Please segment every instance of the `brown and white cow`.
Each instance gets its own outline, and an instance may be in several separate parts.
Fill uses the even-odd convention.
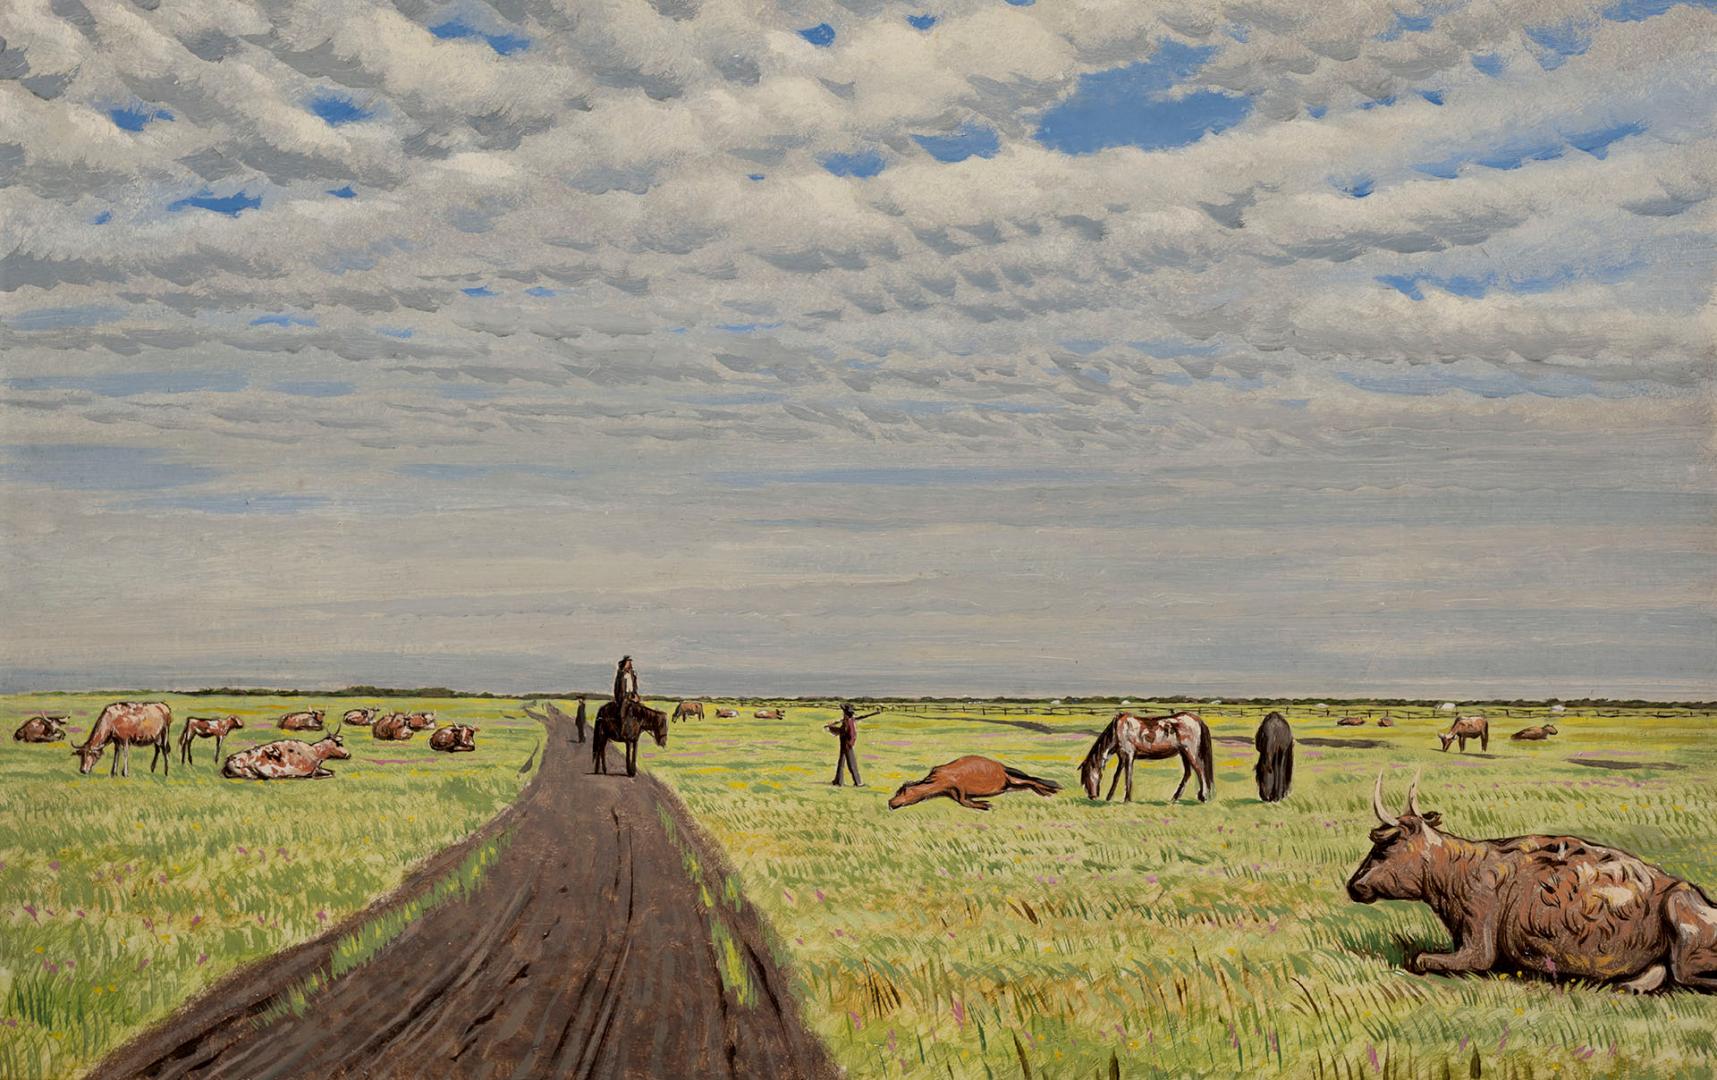
[[[416,733],[410,725],[407,714],[394,712],[378,718],[371,727],[372,738],[385,741],[407,741]]]
[[[343,724],[354,726],[368,726],[374,723],[376,719],[380,714],[380,710],[375,708],[359,708],[346,711],[343,717]]]
[[[1384,715],[1378,719],[1376,723],[1379,728],[1390,728],[1395,726],[1395,721],[1390,715]]]
[[[148,703],[121,702],[108,705],[101,713],[84,744],[73,747],[72,752],[80,760],[80,773],[89,774],[110,742],[115,748],[109,776],[117,774],[129,777],[130,748],[134,745],[149,745],[154,748],[150,766],[153,773],[157,760],[161,762],[165,776],[170,765],[169,734],[172,719],[169,707],[161,702]]]
[[[693,700],[682,700],[676,707],[672,716],[674,720],[688,719],[695,717],[700,720],[705,719],[704,705],[700,702]]]
[[[481,729],[475,726],[454,724],[434,730],[431,735],[429,743],[431,750],[451,753],[464,752],[471,752],[475,750],[474,736]]]
[[[1447,732],[1437,733],[1442,749],[1445,753],[1458,739],[1460,751],[1464,753],[1466,744],[1469,739],[1478,739],[1481,745],[1481,750],[1488,750],[1489,727],[1487,718],[1477,715],[1458,717]]]
[[[1337,720],[1337,726],[1351,727],[1354,726],[1363,726],[1366,722],[1365,718],[1353,716],[1344,716]]]
[[[192,749],[195,738],[213,738],[215,742],[214,761],[222,761],[222,747],[225,737],[233,731],[244,727],[242,720],[236,715],[231,714],[221,717],[188,717],[180,735],[179,746],[182,764],[192,763]]]
[[[1440,830],[1441,815],[1417,808],[1415,780],[1400,814],[1390,815],[1383,806],[1381,773],[1373,792],[1373,808],[1380,825],[1369,833],[1374,848],[1346,884],[1350,898],[1363,904],[1382,899],[1423,901],[1431,907],[1451,933],[1453,951],[1410,956],[1405,966],[1412,972],[1462,974],[1516,967],[1554,977],[1623,982],[1628,989],[1644,993],[1672,983],[1703,991],[1717,991],[1717,906],[1697,887],[1627,853],[1577,837],[1540,835],[1471,841]]]
[[[436,725],[436,715],[433,711],[406,713],[407,723],[413,731],[434,729]]]
[[[739,716],[739,710],[730,708],[721,708],[716,711],[717,718],[735,718]]]
[[[350,759],[351,755],[344,747],[341,735],[335,730],[314,743],[295,740],[280,740],[237,752],[227,757],[222,767],[222,775],[227,778],[257,780],[325,778],[335,775],[323,765],[328,760]]]
[[[317,709],[284,714],[279,720],[278,726],[280,730],[295,731],[323,730],[325,710]]]
[[[754,718],[759,719],[779,720],[784,718],[786,710],[781,708],[757,710],[754,714]]]
[[[1543,741],[1554,735],[1559,734],[1557,728],[1552,724],[1530,727],[1514,732],[1511,736],[1511,740],[1524,741]]]
[[[15,741],[30,743],[50,743],[60,741],[66,738],[65,723],[69,718],[69,714],[55,714],[39,713],[27,719],[15,732],[13,737]]]

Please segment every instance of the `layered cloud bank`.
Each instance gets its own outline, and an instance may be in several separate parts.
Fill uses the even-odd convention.
[[[537,687],[593,678],[622,650],[677,685],[728,690],[1217,690],[1709,694],[1716,689],[1707,457],[1717,229],[1717,10],[1708,2],[1373,5],[950,2],[757,5],[689,0],[239,3],[23,0],[0,7],[0,561],[13,610],[0,639],[11,683],[367,680]]]

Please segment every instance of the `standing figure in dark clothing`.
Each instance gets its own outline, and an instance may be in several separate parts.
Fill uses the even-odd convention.
[[[839,749],[835,776],[831,783],[835,786],[842,786],[842,772],[843,766],[850,775],[854,786],[864,786],[859,773],[856,761],[857,722],[878,715],[881,709],[857,717],[852,703],[843,703],[841,719],[826,726],[826,730],[839,737]]]
[[[586,700],[582,696],[577,699],[577,707],[575,717],[575,724],[577,736],[576,741],[581,744],[586,741],[587,720],[586,711]]]
[[[614,700],[621,713],[622,719],[626,714],[629,703],[639,702],[638,682],[632,659],[629,655],[621,658],[617,666],[613,694]]]
[[[1294,738],[1290,727],[1281,713],[1273,711],[1264,718],[1255,735],[1255,746],[1259,755],[1255,770],[1260,800],[1264,802],[1280,801],[1289,794],[1293,772],[1293,752]]]

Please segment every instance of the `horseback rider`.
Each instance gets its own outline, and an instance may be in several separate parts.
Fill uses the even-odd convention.
[[[614,682],[613,697],[622,720],[626,719],[633,704],[639,703],[638,682],[632,658],[628,655],[622,657],[618,663]]]
[[[843,766],[850,775],[854,786],[865,786],[860,778],[856,760],[857,722],[877,715],[883,710],[877,710],[861,716],[855,714],[855,707],[849,702],[841,705],[842,718],[825,726],[826,730],[839,737],[839,747],[835,777],[831,782],[833,786],[842,786],[842,772]]]

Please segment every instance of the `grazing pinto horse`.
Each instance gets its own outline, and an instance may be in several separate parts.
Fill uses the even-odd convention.
[[[702,703],[697,701],[688,700],[679,702],[673,714],[673,720],[689,719],[695,716],[699,721],[705,718],[704,709]]]
[[[1464,753],[1468,739],[1479,739],[1482,750],[1488,750],[1489,727],[1487,719],[1483,716],[1473,715],[1458,718],[1447,732],[1438,734],[1442,749],[1445,753],[1458,739],[1460,751]]]
[[[1209,728],[1197,714],[1184,711],[1162,716],[1142,717],[1123,711],[1115,717],[1099,736],[1086,756],[1081,767],[1082,782],[1090,798],[1099,798],[1102,774],[1111,753],[1121,758],[1107,797],[1112,799],[1124,772],[1126,779],[1125,801],[1132,801],[1133,767],[1136,757],[1151,760],[1179,757],[1183,764],[1183,776],[1171,799],[1178,801],[1192,775],[1198,778],[1198,800],[1202,802],[1211,796],[1214,788],[1213,743]]]
[[[933,768],[923,780],[902,785],[887,804],[891,810],[915,804],[931,798],[947,796],[966,808],[988,811],[992,806],[983,800],[1015,790],[1028,790],[1047,798],[1060,790],[1060,785],[1025,773],[988,758],[974,755],[960,758]]]
[[[607,774],[606,748],[611,740],[626,743],[625,755],[627,776],[636,776],[638,743],[643,732],[648,731],[654,738],[658,746],[665,748],[668,740],[668,715],[637,701],[628,702],[623,719],[620,714],[621,710],[617,703],[610,701],[603,704],[598,711],[593,736],[594,773]]]
[[[107,744],[115,744],[114,756],[110,769],[110,776],[119,773],[129,778],[130,747],[134,745],[150,745],[154,747],[150,768],[153,773],[157,759],[162,763],[164,776],[170,765],[169,732],[172,720],[169,707],[164,703],[119,702],[109,705],[102,711],[84,744],[73,748],[72,753],[80,758],[80,772],[86,775],[91,772]],[[120,760],[122,752],[124,759],[123,768]]]
[[[1255,734],[1255,745],[1258,755],[1255,772],[1260,802],[1273,802],[1283,800],[1289,793],[1292,784],[1294,739],[1290,726],[1280,712],[1271,711],[1263,720]]]
[[[230,714],[223,717],[188,717],[180,736],[179,745],[182,763],[189,765],[192,761],[192,747],[195,738],[213,738],[215,742],[214,760],[218,763],[222,760],[221,751],[225,735],[244,726],[239,716]]]

